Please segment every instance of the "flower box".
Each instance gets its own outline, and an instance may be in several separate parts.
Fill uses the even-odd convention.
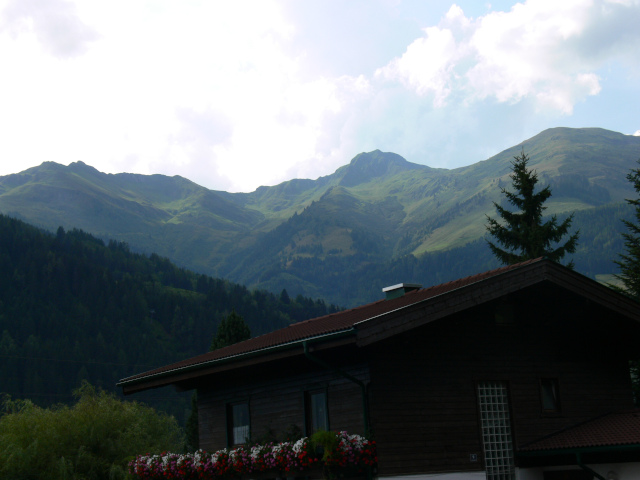
[[[211,454],[201,450],[191,454],[164,453],[160,455],[139,455],[129,465],[129,471],[135,478],[149,480],[166,480],[170,479],[191,480],[210,480],[227,479],[260,480],[295,477],[332,478],[363,476],[377,466],[376,444],[358,435],[350,435],[346,432],[335,433],[335,441],[330,449],[325,448],[321,455],[317,455],[315,447],[308,437],[294,442],[237,447],[233,449],[224,449]]]

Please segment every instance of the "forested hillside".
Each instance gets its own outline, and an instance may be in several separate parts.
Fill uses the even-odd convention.
[[[331,174],[314,180],[295,179],[248,193],[213,192],[185,178],[123,173],[107,175],[80,161],[65,166],[49,162],[22,172],[0,178],[0,211],[54,232],[61,225],[68,230],[78,227],[100,238],[127,242],[133,251],[163,255],[185,268],[278,294],[285,288],[291,295],[301,294],[350,307],[379,298],[380,288],[403,280],[429,284],[484,270],[492,263],[483,241],[487,216],[495,215],[494,202],[502,202],[501,188],[509,188],[512,158],[524,150],[530,158],[530,167],[537,171],[542,185],[550,185],[552,192],[545,214],[564,216],[576,211],[575,227],[581,230],[575,268],[580,272],[592,276],[616,273],[613,261],[621,251],[619,237],[624,199],[635,195],[625,176],[640,157],[640,137],[594,128],[552,128],[480,162],[450,170],[413,163],[396,154],[377,150],[360,154]],[[414,265],[409,273],[403,265]],[[456,262],[444,264],[445,258]]]
[[[276,295],[263,291],[250,291],[243,286],[178,268],[165,258],[132,253],[126,244],[113,241],[107,243],[79,230],[65,231],[60,227],[56,234],[47,233],[15,219],[0,215],[0,392],[16,398],[27,397],[42,405],[71,400],[71,391],[85,379],[97,386],[114,391],[117,380],[136,373],[205,352],[209,347],[219,321],[233,309],[244,317],[254,336],[285,326],[293,322],[326,314],[338,309],[321,301],[301,297],[289,298],[286,292]],[[160,408],[169,409],[168,393],[152,392],[137,398],[149,401]],[[172,412],[180,418],[188,406],[183,394],[183,401],[174,404]]]

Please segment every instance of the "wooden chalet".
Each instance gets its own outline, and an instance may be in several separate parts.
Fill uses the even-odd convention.
[[[201,448],[212,451],[259,438],[271,431],[279,435],[296,428],[307,434],[322,428],[370,435],[377,441],[379,462],[377,474],[380,478],[497,479],[546,480],[598,478],[640,478],[640,421],[636,420],[631,433],[619,431],[625,419],[635,419],[628,360],[640,358],[640,304],[578,273],[546,259],[537,259],[424,289],[406,283],[386,288],[387,299],[346,311],[306,321],[231,346],[121,380],[118,384],[126,394],[173,384],[180,389],[197,389]],[[603,435],[594,441],[593,430]],[[572,430],[578,437],[566,436]]]

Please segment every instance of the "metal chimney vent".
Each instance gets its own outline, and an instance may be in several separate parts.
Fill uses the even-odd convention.
[[[386,287],[381,290],[386,294],[386,300],[389,300],[401,297],[408,292],[419,289],[423,286],[419,284],[405,283],[402,283]]]

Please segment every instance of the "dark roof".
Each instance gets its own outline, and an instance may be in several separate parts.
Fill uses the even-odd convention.
[[[520,448],[519,452],[537,452],[542,453],[550,451],[587,449],[595,447],[607,447],[631,445],[640,445],[640,408],[627,411],[612,413],[563,430]]]
[[[538,258],[423,289],[408,292],[402,296],[391,300],[382,300],[352,309],[293,324],[287,327],[220,349],[123,379],[118,383],[127,393],[169,384],[184,372],[203,371],[215,365],[228,364],[263,355],[308,341],[316,343],[340,339],[343,343],[346,337],[362,346],[416,327],[476,304],[493,299],[541,281],[549,280],[604,304],[640,321],[640,312],[636,302],[631,302],[621,295],[561,265],[542,258]],[[407,308],[419,308],[421,305],[430,307],[419,315],[406,318],[402,315]]]
[[[351,309],[312,319],[292,324],[284,328],[188,359],[123,379],[118,384],[162,373],[206,363],[288,344],[341,332],[346,332],[353,329],[356,324],[455,290],[501,274],[543,260],[538,259],[508,266],[423,289],[408,292],[404,296],[390,300],[382,300]]]

